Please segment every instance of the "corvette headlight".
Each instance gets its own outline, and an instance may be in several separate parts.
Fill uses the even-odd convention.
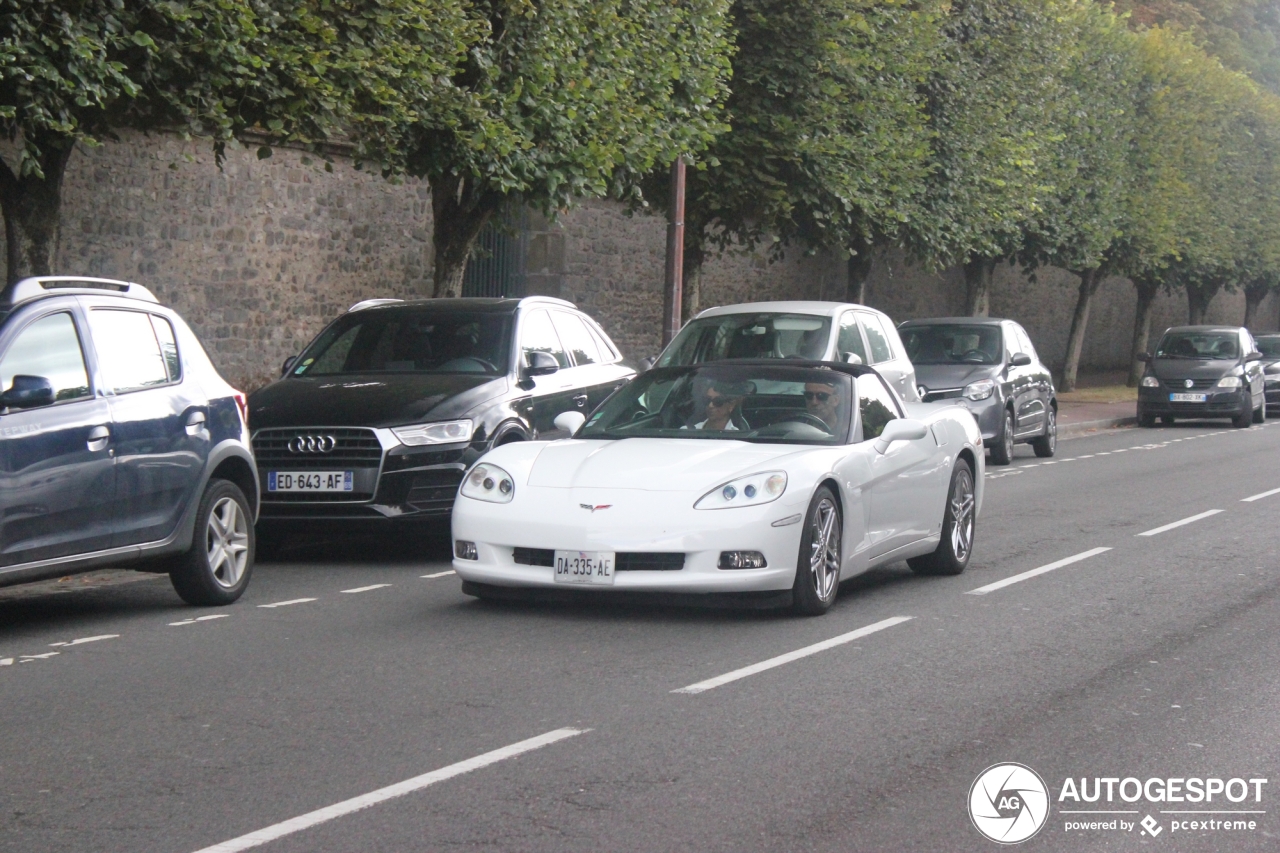
[[[720,509],[761,505],[777,500],[784,493],[787,483],[787,476],[784,472],[774,471],[755,474],[740,478],[718,486],[699,499],[694,505],[694,509]]]
[[[1216,387],[1221,388],[1239,388],[1242,384],[1241,378],[1238,376],[1224,376],[1216,383]]]
[[[1141,387],[1156,388],[1160,387],[1159,380],[1153,376],[1146,376],[1141,381]]]
[[[514,480],[506,471],[492,464],[479,463],[469,472],[461,487],[461,494],[466,497],[494,503],[506,503],[512,500],[514,492]]]
[[[460,420],[394,427],[390,430],[404,445],[417,446],[468,441],[472,435],[473,423],[469,418]]]
[[[993,395],[995,388],[995,384],[993,380],[988,379],[979,381],[969,384],[963,390],[962,395],[967,398],[974,401],[978,401],[986,399]]]

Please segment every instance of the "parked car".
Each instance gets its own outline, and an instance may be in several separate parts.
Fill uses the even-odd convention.
[[[918,402],[914,368],[889,317],[880,311],[856,304],[809,301],[733,304],[705,310],[689,322],[656,359],[657,367],[674,367],[728,359],[757,358],[795,358],[872,365],[905,402]]]
[[[1274,413],[1280,413],[1280,334],[1270,334],[1256,337],[1255,342],[1259,351],[1263,355],[1264,388],[1265,398],[1269,409],[1274,406]]]
[[[1252,423],[1260,423],[1267,417],[1263,357],[1249,331],[1242,327],[1201,325],[1174,327],[1166,330],[1153,353],[1141,353],[1139,359],[1148,363],[1140,383],[1137,411],[1140,426],[1153,427],[1158,416],[1164,424],[1171,424],[1178,418],[1230,418],[1236,428],[1246,428]]]
[[[249,396],[249,415],[263,490],[261,521],[263,533],[341,520],[383,523],[448,519],[463,473],[483,454],[497,445],[561,435],[553,420],[566,411],[589,412],[635,374],[597,323],[571,303],[541,296],[522,299],[372,300],[358,304],[328,325],[297,357],[286,360],[282,378]]]
[[[913,320],[898,326],[909,357],[915,367],[919,393],[924,403],[952,399],[974,413],[994,465],[1010,464],[1015,443],[1030,443],[1038,457],[1052,457],[1056,451],[1058,403],[1051,373],[1039,359],[1029,336],[1017,322],[1001,319],[961,317]]]
[[[0,586],[113,566],[168,573],[178,594],[191,605],[221,605],[237,600],[248,584],[253,567],[259,488],[246,422],[245,396],[221,379],[196,337],[179,315],[138,284],[93,278],[43,277],[20,280],[0,296],[0,480]]]
[[[960,574],[969,562],[982,498],[983,459],[976,423],[957,407],[922,407],[925,420],[906,419],[896,396],[872,367],[846,364],[769,359],[654,368],[630,384],[584,421],[579,414],[562,415],[562,424],[577,429],[572,440],[499,447],[481,459],[464,481],[452,519],[456,569],[466,593],[484,598],[510,597],[522,590],[566,589],[732,595],[732,600],[757,606],[789,606],[804,614],[821,614],[835,601],[839,582],[879,565],[904,560],[919,574]]]

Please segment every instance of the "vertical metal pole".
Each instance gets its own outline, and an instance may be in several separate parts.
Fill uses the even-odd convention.
[[[662,343],[664,348],[680,330],[682,323],[682,283],[684,244],[685,188],[686,164],[682,155],[676,159],[671,168],[671,182],[666,257]]]

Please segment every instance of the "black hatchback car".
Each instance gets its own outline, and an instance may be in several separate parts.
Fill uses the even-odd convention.
[[[249,396],[249,416],[263,490],[261,526],[265,534],[336,520],[386,522],[447,520],[465,470],[491,447],[512,441],[563,437],[553,421],[561,412],[587,413],[635,375],[598,324],[567,301],[546,297],[518,299],[370,300],[356,305],[325,328],[298,357],[287,360],[282,378]]]
[[[1168,425],[1178,418],[1231,418],[1235,427],[1243,428],[1266,419],[1266,405],[1262,356],[1250,332],[1242,327],[1200,325],[1170,328],[1165,332],[1153,353],[1143,353],[1138,357],[1148,364],[1140,383],[1137,411],[1140,426],[1153,427],[1158,417]]]
[[[233,602],[247,586],[253,565],[258,484],[246,426],[245,397],[221,379],[196,337],[180,317],[138,284],[100,279],[46,277],[21,280],[0,295],[0,561],[0,586],[116,565],[169,574],[177,593],[190,604],[215,605]]]

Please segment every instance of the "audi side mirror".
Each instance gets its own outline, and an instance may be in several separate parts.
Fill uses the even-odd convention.
[[[558,371],[559,365],[554,356],[546,352],[535,351],[526,353],[526,367],[524,372],[526,376],[537,376],[553,374]]]
[[[297,356],[290,356],[284,360],[281,371],[281,376],[287,375],[297,360]]]
[[[1031,364],[1031,359],[1029,355],[1025,353],[1020,352],[1012,355],[1010,362],[1010,366],[1026,366]]]
[[[1149,363],[1152,359],[1152,355],[1148,352],[1144,352],[1137,354],[1136,358],[1138,362]]]
[[[50,381],[45,377],[26,375],[15,375],[10,388],[0,395],[0,404],[7,408],[25,409],[48,405],[55,402],[55,393]]]

